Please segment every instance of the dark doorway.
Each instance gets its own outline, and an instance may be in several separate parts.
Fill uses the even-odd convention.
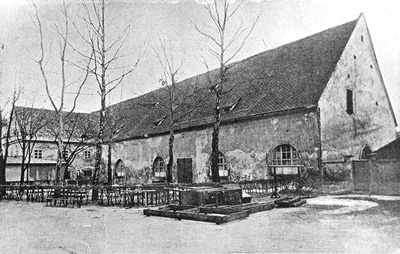
[[[177,161],[178,180],[178,183],[192,183],[193,172],[192,171],[192,158],[178,158]]]

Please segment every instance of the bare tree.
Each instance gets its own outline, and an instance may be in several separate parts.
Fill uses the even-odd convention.
[[[66,57],[67,53],[67,48],[71,45],[69,41],[69,19],[67,7],[63,1],[63,6],[62,15],[64,19],[63,29],[55,25],[55,29],[58,36],[60,69],[61,73],[60,77],[61,81],[51,81],[47,72],[46,71],[46,64],[49,59],[45,59],[45,43],[44,32],[36,4],[33,3],[35,10],[36,25],[37,31],[40,37],[40,58],[36,61],[39,66],[42,77],[45,85],[47,96],[49,99],[53,108],[57,118],[58,126],[56,133],[57,154],[56,173],[55,182],[58,183],[60,179],[60,175],[63,158],[64,136],[64,118],[70,114],[75,110],[77,100],[81,93],[81,91],[88,78],[92,56],[88,57],[85,62],[84,72],[81,79],[79,81],[67,82],[67,61]],[[78,87],[75,92],[75,96],[73,102],[73,106],[69,112],[64,112],[66,90],[77,83],[78,83]],[[56,86],[61,86],[58,103],[57,102],[54,95],[51,94],[50,89]],[[51,44],[50,46],[50,52],[51,50]]]
[[[169,131],[169,156],[167,166],[167,182],[172,182],[172,170],[174,158],[173,148],[174,146],[175,132],[176,126],[180,120],[192,113],[205,98],[205,96],[198,96],[205,93],[200,93],[196,82],[193,84],[188,84],[184,87],[177,84],[180,76],[183,73],[182,69],[185,63],[184,59],[180,59],[178,65],[176,62],[172,46],[167,47],[161,40],[160,43],[161,51],[153,50],[161,68],[162,78],[160,79],[162,95],[158,98],[152,98],[153,101],[151,105],[156,106],[159,111],[165,116],[159,120],[167,122]],[[166,98],[161,102],[160,103],[161,98]]]
[[[105,128],[105,134],[108,151],[107,152],[107,184],[112,185],[113,174],[112,165],[112,144],[114,143],[115,139],[115,138],[122,129],[124,126],[123,119],[124,121],[124,115],[116,113],[113,107],[109,107],[106,109]]]
[[[66,179],[68,172],[68,168],[72,165],[76,158],[76,156],[88,148],[94,145],[93,139],[97,136],[97,130],[95,127],[96,122],[91,115],[83,114],[72,114],[66,119],[65,140],[63,150],[63,157],[65,164],[64,179]]]
[[[33,106],[31,108],[19,107],[15,109],[15,122],[14,120],[15,128],[15,133],[17,141],[21,149],[22,155],[21,162],[21,166],[20,185],[24,185],[24,175],[27,169],[30,167],[32,154],[37,141],[38,135],[41,130],[47,123],[44,111],[34,111]],[[28,181],[28,175],[27,178]]]
[[[120,60],[128,55],[122,55],[123,46],[129,34],[130,24],[118,35],[109,39],[112,34],[109,28],[114,19],[109,20],[106,14],[106,5],[105,0],[100,0],[98,3],[92,0],[91,4],[83,3],[83,8],[85,13],[82,19],[86,27],[86,33],[82,33],[76,24],[73,24],[81,38],[89,47],[93,55],[93,65],[90,73],[94,75],[99,90],[98,93],[100,97],[99,125],[96,143],[95,162],[95,167],[92,182],[94,185],[98,184],[102,157],[102,146],[104,142],[106,123],[106,102],[107,96],[123,82],[124,78],[135,70],[140,60],[140,53],[135,63],[129,67],[119,65]],[[81,56],[90,57],[81,52]]]
[[[229,74],[229,69],[234,66],[229,62],[240,52],[254,28],[260,16],[260,14],[256,17],[254,22],[250,26],[243,28],[242,23],[234,30],[233,35],[228,37],[228,29],[234,16],[242,5],[243,0],[234,7],[232,7],[229,0],[213,0],[213,3],[205,2],[205,8],[211,21],[212,21],[213,27],[208,29],[202,29],[195,25],[196,30],[203,36],[209,40],[212,46],[208,46],[208,52],[217,59],[219,64],[218,73],[215,77],[209,77],[210,87],[215,97],[214,100],[214,113],[212,140],[211,169],[213,182],[220,182],[220,179],[218,167],[219,145],[219,135],[221,111],[221,98],[234,89],[225,85],[227,82]],[[207,62],[206,65],[208,69]]]
[[[13,96],[11,100],[11,108],[10,110],[8,119],[4,118],[3,114],[4,110],[0,106],[0,185],[5,185],[6,183],[6,165],[8,156],[8,152],[10,144],[10,139],[12,134],[11,132],[13,119],[14,115],[15,107],[17,100],[19,99],[20,93],[16,91],[14,91]],[[1,198],[4,194],[4,190],[1,190],[0,196]],[[5,127],[4,130],[5,130],[5,134],[3,134],[3,127]],[[4,136],[4,142],[3,140],[3,135]]]

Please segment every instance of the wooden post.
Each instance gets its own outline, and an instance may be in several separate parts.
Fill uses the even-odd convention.
[[[277,189],[277,184],[276,171],[276,167],[273,167],[274,171],[274,190],[271,196],[271,198],[280,198],[280,194],[279,196]]]

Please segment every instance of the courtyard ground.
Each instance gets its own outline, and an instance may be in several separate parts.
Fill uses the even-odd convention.
[[[214,253],[237,252],[258,253],[263,252],[300,253],[311,252],[324,253],[328,252],[341,253],[400,253],[400,198],[356,195],[346,195],[342,196],[322,196],[308,200],[306,205],[296,208],[275,209],[250,215],[248,218],[221,225],[203,222],[178,220],[168,218],[143,216],[142,209],[128,209],[116,207],[84,206],[80,208],[61,208],[47,207],[42,203],[7,201],[0,201],[0,253],[136,253],[149,252],[190,253],[197,252]]]

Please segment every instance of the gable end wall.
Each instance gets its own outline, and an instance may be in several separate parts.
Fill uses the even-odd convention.
[[[361,16],[329,81],[318,103],[320,108],[321,116],[321,124],[322,160],[326,161],[343,160],[344,156],[351,155],[355,159],[359,158],[362,148],[368,144],[373,151],[387,144],[396,138],[396,124],[386,90],[381,77],[366,24],[364,16]],[[346,97],[347,89],[353,90],[354,113],[349,115],[346,111],[347,105]]]

